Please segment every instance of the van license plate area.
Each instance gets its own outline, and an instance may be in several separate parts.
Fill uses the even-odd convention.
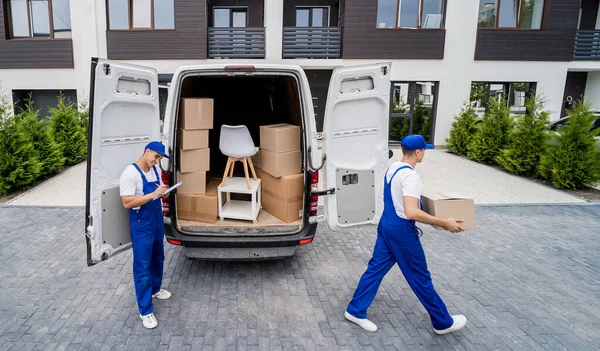
[[[369,170],[337,169],[336,176],[336,188],[337,198],[338,218],[339,224],[352,224],[371,221],[375,215],[375,198],[374,189],[375,185],[374,178],[374,170]]]

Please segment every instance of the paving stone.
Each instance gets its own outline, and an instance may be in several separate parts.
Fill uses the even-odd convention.
[[[376,237],[374,228],[352,229],[337,233],[320,226],[316,238],[311,245],[300,248],[295,258],[270,262],[203,262],[186,260],[182,248],[166,244],[164,287],[173,292],[173,298],[166,301],[155,300],[155,312],[160,325],[154,330],[144,329],[138,315],[131,270],[131,251],[126,252],[93,267],[86,267],[82,208],[60,208],[0,206],[0,316],[0,350],[265,350],[592,350],[600,344],[598,329],[600,278],[600,205],[523,206],[477,206],[478,230],[453,234],[422,225],[425,234],[421,237],[436,288],[452,313],[464,313],[470,322],[461,332],[443,336],[434,335],[427,314],[396,266],[387,274],[368,313],[379,328],[378,333],[369,333],[344,319],[343,313],[369,260]]]

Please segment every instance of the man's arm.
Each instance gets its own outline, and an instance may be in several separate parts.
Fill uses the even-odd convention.
[[[166,186],[162,185],[154,192],[141,196],[130,195],[122,196],[122,200],[123,206],[127,209],[135,208],[143,205],[163,194],[166,189]]]
[[[408,219],[423,223],[434,225],[442,226],[446,228],[452,232],[460,232],[464,230],[458,223],[463,222],[463,219],[445,218],[441,218],[430,215],[419,208],[419,199],[411,196],[403,196],[404,211]]]

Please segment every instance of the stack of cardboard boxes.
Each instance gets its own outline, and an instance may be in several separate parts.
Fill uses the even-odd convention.
[[[213,181],[207,182],[206,173],[210,168],[210,151],[208,147],[208,140],[209,130],[213,128],[213,99],[207,98],[182,98],[180,104],[179,126],[177,139],[178,155],[178,163],[177,180],[184,182],[177,190],[177,202],[178,218],[188,220],[214,223],[217,218],[217,187],[220,183]]]
[[[283,221],[288,223],[301,219],[302,215],[304,190],[304,175],[302,171],[302,155],[300,149],[300,127],[288,124],[276,124],[260,126],[260,149],[258,154],[252,159],[257,171],[257,175],[261,180],[261,193],[263,209]]]

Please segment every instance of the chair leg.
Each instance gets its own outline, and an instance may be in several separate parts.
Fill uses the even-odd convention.
[[[235,162],[239,159],[232,158],[232,165],[230,169],[229,177],[230,179],[234,176],[233,175],[235,164]]]
[[[251,172],[253,176],[253,179],[256,180],[257,180],[257,178],[253,164],[251,157],[246,158],[248,159],[249,164]]]
[[[244,157],[246,158],[243,158],[243,161],[245,176],[248,188],[249,191],[251,188],[249,180],[247,160],[248,160],[248,157]]]
[[[225,183],[227,176],[229,170],[231,166],[231,161],[232,163],[230,156],[227,161],[227,163],[223,178],[222,183],[218,186],[222,188]]]

